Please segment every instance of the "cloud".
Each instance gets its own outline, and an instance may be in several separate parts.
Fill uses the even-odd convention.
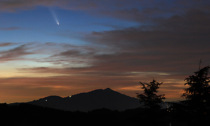
[[[0,0],[0,10],[3,11],[7,11],[14,12],[20,10],[26,10],[34,8],[38,6],[43,6],[50,7],[54,6],[59,7],[64,9],[79,10],[85,10],[90,8],[94,8],[95,7],[97,2],[93,1],[79,0],[80,1],[74,0],[29,0]]]
[[[101,0],[100,1],[92,0],[41,0],[0,0],[0,10],[5,11],[12,11],[25,10],[37,7],[38,6],[48,6],[46,7],[52,6],[59,7],[64,9],[77,10],[83,10],[85,11],[90,10],[94,10],[96,9],[101,11],[92,11],[92,13],[98,13],[119,18],[130,20],[142,21],[146,18],[150,18],[155,16],[156,14],[156,17],[161,16],[163,16],[167,14],[176,13],[180,13],[187,10],[192,8],[210,10],[209,8],[209,4],[210,4],[208,1],[188,0],[171,0],[167,1],[151,0],[132,0],[132,2],[129,0],[111,0],[113,1]]]
[[[190,72],[198,68],[198,63],[201,58],[204,62],[204,66],[210,64],[209,57],[210,53],[209,49],[210,47],[209,43],[210,39],[209,37],[210,27],[210,13],[199,10],[191,10],[181,15],[174,15],[168,18],[153,19],[154,25],[148,24],[144,26],[134,27],[101,32],[93,32],[84,37],[83,39],[95,45],[93,48],[91,44],[86,46],[75,46],[69,45],[63,50],[53,55],[42,62],[48,62],[62,64],[68,64],[63,66],[65,68],[55,68],[43,67],[28,69],[22,69],[22,71],[27,71],[41,73],[56,73],[68,75],[99,76],[112,76],[119,77],[140,76],[149,79],[155,77],[162,78],[161,73],[170,74],[166,77],[173,77],[177,76],[176,74],[180,75],[176,80],[182,79],[187,75],[188,71]],[[141,74],[133,74],[141,72],[148,76],[146,77]],[[82,64],[75,67],[75,64]],[[71,63],[75,63],[71,67]],[[148,74],[148,72],[153,74]]]
[[[14,43],[6,42],[2,42],[4,43],[0,43],[0,47],[4,47],[14,45]]]
[[[32,7],[41,6],[41,5],[44,6],[49,6],[56,2],[58,0],[29,0],[31,1],[25,0],[1,0],[0,3],[0,8],[1,8],[0,10],[5,11],[13,11],[20,10],[31,9]]]
[[[1,27],[0,30],[3,31],[10,31],[22,29],[18,27]]]
[[[93,32],[85,37],[84,39],[95,44],[107,46],[117,50],[114,55],[101,55],[95,56],[96,61],[98,61],[95,65],[99,67],[108,70],[120,70],[124,69],[135,71],[133,70],[142,71],[181,71],[187,71],[191,70],[196,67],[198,60],[203,59],[207,64],[210,62],[208,57],[210,54],[209,48],[210,48],[209,42],[210,40],[209,36],[210,30],[210,13],[199,10],[192,10],[180,16],[176,15],[172,16],[166,19],[164,18],[158,20],[154,19],[155,25],[147,25],[143,27],[141,26],[133,28],[129,28],[109,31],[99,32]]]
[[[126,70],[123,71],[123,69],[121,72],[108,70],[107,71],[103,70],[96,69],[98,68],[93,66],[91,67],[79,67],[75,68],[69,67],[62,68],[44,67],[25,68],[20,68],[19,70],[23,72],[30,73],[30,72],[37,73],[44,73],[42,74],[49,73],[56,73],[58,77],[60,73],[60,76],[66,75],[67,76],[105,76],[110,77],[114,76],[118,77],[133,76],[154,76],[152,75],[161,76],[167,76],[171,75],[170,73],[156,72],[141,72],[133,71],[133,72]]]
[[[27,49],[26,45],[21,45],[17,47],[6,51],[1,51],[0,54],[0,58],[1,62],[9,61],[14,60],[19,60],[23,58],[23,56],[29,55],[34,53],[27,51]]]
[[[192,0],[172,0],[166,1],[154,0],[150,0],[144,1],[146,0],[141,0],[130,2],[125,0],[123,4],[119,8],[104,10],[106,11],[101,11],[102,14],[107,16],[121,19],[138,22],[142,25],[143,24],[149,24],[154,23],[153,20],[156,19],[162,18],[166,18],[170,17],[174,15],[181,15],[188,11],[193,9],[198,10],[202,10],[206,12],[210,12],[210,7],[209,9],[210,2],[206,1]],[[129,4],[132,4],[130,7]]]

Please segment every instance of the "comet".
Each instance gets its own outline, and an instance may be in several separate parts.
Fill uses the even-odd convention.
[[[57,25],[59,26],[60,25],[59,21],[56,21]]]
[[[55,12],[50,8],[49,9],[51,13],[53,18],[58,26],[60,26],[60,23],[58,18]]]

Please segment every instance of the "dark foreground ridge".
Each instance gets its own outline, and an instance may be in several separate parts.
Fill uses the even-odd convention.
[[[78,94],[70,97],[63,98],[58,96],[51,96],[27,103],[9,104],[0,104],[1,122],[3,126],[46,126],[54,125],[59,126],[74,125],[83,126],[81,125],[102,126],[112,125],[115,126],[205,126],[210,125],[209,121],[210,117],[210,108],[208,107],[205,109],[195,109],[188,106],[183,102],[171,103],[164,103],[167,104],[167,108],[157,109],[152,109],[146,108],[142,106],[138,103],[139,106],[128,106],[136,103],[136,99],[119,93],[108,88],[104,90],[100,89],[85,93]]]
[[[114,111],[107,109],[100,109],[87,112],[75,112],[65,111],[54,109],[43,107],[33,105],[24,103],[19,104],[11,105],[4,104],[0,104],[1,120],[1,125],[6,126],[48,126],[53,125],[57,126],[76,125],[81,126],[85,125],[96,126],[108,126],[106,125],[115,126],[205,126],[209,125],[210,114],[209,116],[210,111],[203,112],[193,111],[181,105],[175,106],[172,111],[169,112],[168,109],[157,110],[153,110],[153,111],[143,108],[132,109],[124,111]]]
[[[122,111],[124,110],[137,108],[140,107],[140,103],[138,100],[138,99],[130,97],[115,91],[109,88],[105,89],[101,89],[95,90],[90,92],[77,94],[69,97],[64,97],[64,98],[57,96],[50,96],[37,100],[28,103],[30,104],[57,109],[67,111],[79,111],[86,112],[98,109],[106,108],[106,109]]]

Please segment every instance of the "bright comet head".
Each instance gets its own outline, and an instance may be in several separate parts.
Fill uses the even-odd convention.
[[[60,24],[58,21],[57,23],[58,27]]]
[[[55,21],[58,26],[60,25],[59,20],[55,12],[54,12],[51,8],[50,11]]]

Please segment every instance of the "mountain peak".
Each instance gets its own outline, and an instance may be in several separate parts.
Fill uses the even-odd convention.
[[[47,97],[45,98],[62,98],[62,97],[54,95],[52,95]]]
[[[107,91],[113,91],[113,90],[109,88],[107,88],[103,90]]]

